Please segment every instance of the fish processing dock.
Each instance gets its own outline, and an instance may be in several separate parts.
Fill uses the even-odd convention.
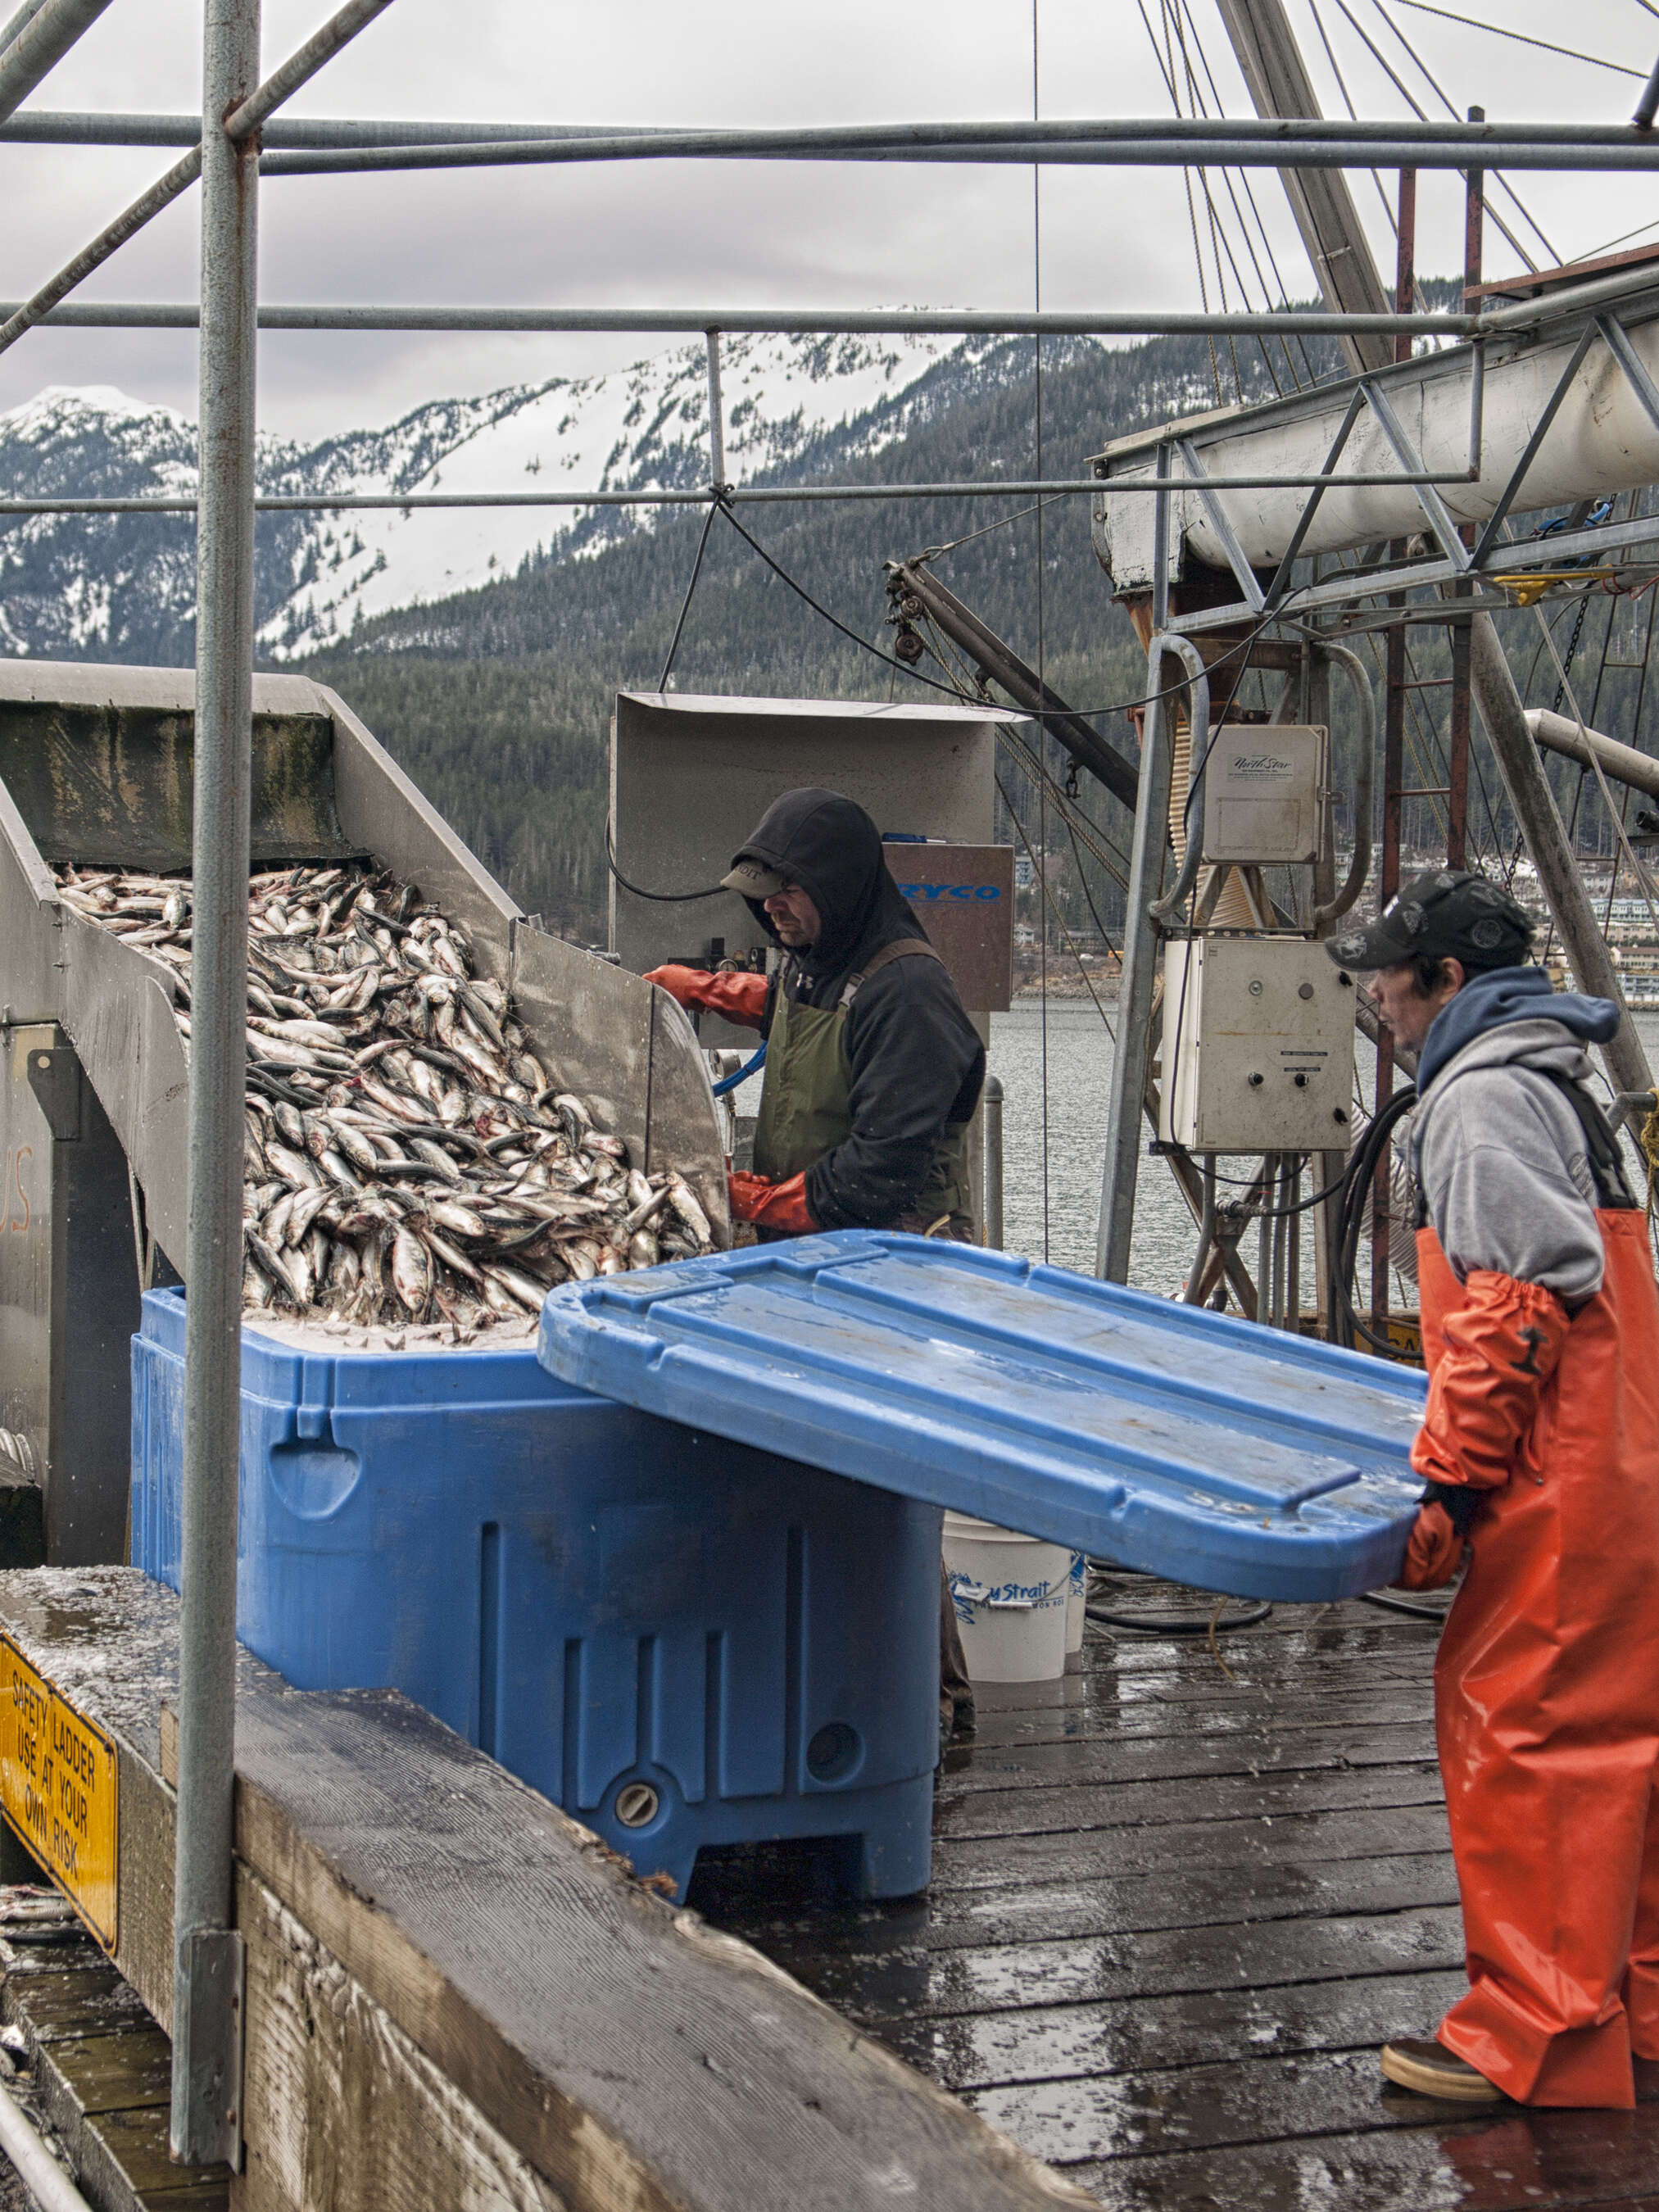
[[[1385,51],[1346,3],[1302,53],[1293,0],[927,18],[874,46],[844,8],[806,33],[756,12],[496,10],[499,24],[347,0],[286,56],[262,52],[261,0],[209,0],[184,77],[169,21],[129,22],[76,85],[181,84],[177,115],[29,106],[111,0],[21,0],[0,27],[0,167],[50,237],[82,204],[60,149],[167,170],[0,319],[0,344],[155,365],[194,343],[198,415],[62,387],[0,424],[0,2212],[1659,2212],[1659,2049],[1656,1759],[1659,1088],[1632,987],[1659,975],[1650,672],[1659,599],[1659,253],[1638,216],[1659,170],[1652,0],[1623,60],[1411,0]],[[513,388],[424,402],[383,435],[280,425],[398,381],[459,335]],[[1454,101],[1410,42],[1420,15],[1549,59],[1539,120],[1504,72]],[[186,193],[201,218],[184,298],[153,296],[181,234],[167,216],[136,299],[82,283]],[[420,244],[417,304],[346,298],[354,267],[397,279],[397,228]],[[1136,14],[1174,116],[1112,112],[1133,86]],[[1443,1206],[1444,1086],[1474,1067],[1468,1131]],[[432,121],[373,113],[426,46]],[[1033,310],[858,305],[933,290],[1033,299]],[[260,239],[321,296],[261,298]],[[1091,1041],[1080,1057],[1049,1026],[1066,968]],[[700,297],[700,239],[758,305]],[[585,267],[610,305],[549,298]],[[977,70],[994,114],[951,118]]]
[[[1079,1672],[1059,1684],[987,1688],[974,1742],[950,1753],[939,1781],[933,1882],[926,1898],[857,1906],[808,1887],[799,1858],[711,1854],[690,1899],[1115,2212],[1541,2212],[1567,2206],[1650,2212],[1659,2182],[1659,2066],[1639,2063],[1637,2111],[1477,2113],[1391,2091],[1376,2073],[1376,2048],[1389,2034],[1434,2019],[1464,1985],[1460,1915],[1432,1738],[1431,1680],[1437,1628],[1362,1602],[1278,1607],[1257,1626],[1208,1638],[1213,1599],[1140,1578],[1097,1577],[1097,1603],[1127,1620],[1176,1618],[1188,1633],[1093,1629]]]

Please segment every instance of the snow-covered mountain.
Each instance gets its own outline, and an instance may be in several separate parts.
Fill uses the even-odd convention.
[[[433,403],[385,429],[364,429],[313,447],[261,441],[260,489],[290,494],[693,487],[708,481],[707,356],[701,343],[664,352],[611,375],[507,387],[480,397]],[[649,511],[527,507],[263,515],[260,521],[256,590],[261,655],[289,659],[344,640],[360,618],[429,601],[511,573],[541,547],[573,558],[649,521]],[[726,471],[731,480],[829,472],[898,438],[981,374],[997,374],[986,344],[918,337],[890,341],[749,335],[726,339],[722,351]],[[188,517],[35,517],[0,521],[0,653],[185,663],[191,656],[194,611],[193,523]],[[0,418],[0,495],[149,495],[194,490],[195,428],[184,416],[105,387],[50,388]]]

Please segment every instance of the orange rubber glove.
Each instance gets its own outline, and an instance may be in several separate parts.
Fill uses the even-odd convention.
[[[1401,1572],[1393,1587],[1411,1591],[1425,1591],[1442,1588],[1453,1578],[1461,1562],[1466,1538],[1457,1531],[1445,1506],[1434,1500],[1421,1506],[1410,1537]]]
[[[739,1170],[728,1176],[728,1192],[732,1218],[787,1235],[811,1234],[819,1227],[807,1207],[805,1172],[775,1183],[763,1176]]]
[[[1471,1270],[1463,1286],[1463,1303],[1444,1317],[1445,1349],[1431,1378],[1424,1420],[1411,1452],[1413,1468],[1431,1482],[1489,1490],[1505,1484],[1562,1350],[1570,1324],[1565,1308],[1549,1291],[1493,1271]]]
[[[684,1008],[714,1012],[738,1025],[759,1029],[764,1018],[769,979],[765,975],[745,971],[709,972],[672,963],[647,973],[645,980],[663,988]]]

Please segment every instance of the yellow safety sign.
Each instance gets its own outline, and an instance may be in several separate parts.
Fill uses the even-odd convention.
[[[24,1657],[9,1636],[0,1635],[0,1809],[69,1896],[99,1942],[112,1953],[117,1936],[118,1762],[112,1740],[81,1714]]]

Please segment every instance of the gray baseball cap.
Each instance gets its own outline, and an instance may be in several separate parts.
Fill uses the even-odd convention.
[[[1455,957],[1470,972],[1522,964],[1528,961],[1534,925],[1525,911],[1504,889],[1476,872],[1444,867],[1422,872],[1408,878],[1374,925],[1344,931],[1325,940],[1327,953],[1339,966],[1362,971],[1389,967],[1420,956],[1433,958]]]
[[[728,873],[721,878],[721,885],[750,899],[762,900],[781,892],[786,886],[786,878],[777,871],[750,857],[739,856]]]

